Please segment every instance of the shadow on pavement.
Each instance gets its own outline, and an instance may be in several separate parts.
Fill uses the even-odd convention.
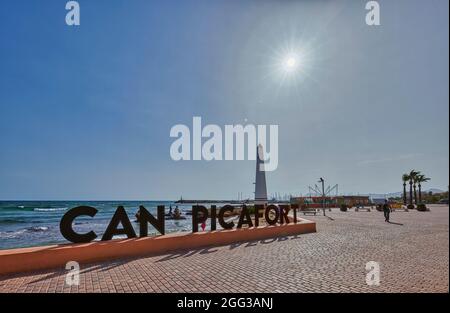
[[[393,222],[388,221],[389,224],[391,224],[403,226],[405,224]]]
[[[226,246],[228,246],[230,250],[234,249],[241,246],[245,248],[251,247],[259,245],[264,245],[271,244],[277,242],[288,240],[300,239],[302,235],[294,235],[292,236],[278,237],[260,240],[254,241],[247,241],[234,243]],[[181,257],[188,257],[192,256],[196,254],[209,254],[218,251],[217,247],[205,247],[207,248],[202,248],[190,250],[183,250],[169,254],[160,259],[154,262],[162,262]]]

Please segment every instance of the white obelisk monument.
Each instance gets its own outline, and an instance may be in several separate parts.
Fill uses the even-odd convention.
[[[261,144],[260,143],[257,147],[256,167],[255,190],[255,204],[267,204],[268,200],[267,199],[267,191],[265,174],[264,165],[264,161],[263,148]]]

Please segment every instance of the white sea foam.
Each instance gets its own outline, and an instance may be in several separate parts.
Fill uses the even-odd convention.
[[[34,208],[33,211],[44,212],[49,212],[64,211],[68,209],[67,207],[63,207],[59,208]]]
[[[0,238],[5,239],[11,239],[19,237],[19,236],[27,231],[26,229],[22,229],[22,230],[10,232],[0,232]]]
[[[11,239],[20,237],[22,235],[27,232],[44,232],[50,229],[48,228],[50,227],[42,226],[33,226],[35,227],[30,227],[28,228],[15,231],[12,231],[0,232],[0,238],[3,239]]]
[[[45,231],[49,229],[49,227],[43,226],[36,226],[34,227],[30,227],[26,229],[26,231],[30,231],[35,232]]]

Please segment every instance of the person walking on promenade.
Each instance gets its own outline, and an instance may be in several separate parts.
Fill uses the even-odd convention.
[[[390,216],[391,208],[389,204],[387,199],[386,198],[384,205],[383,204],[383,209],[385,220],[385,222],[389,222]]]

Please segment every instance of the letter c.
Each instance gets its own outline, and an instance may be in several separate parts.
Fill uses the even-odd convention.
[[[79,206],[70,210],[65,214],[61,220],[60,225],[60,231],[63,237],[70,241],[74,243],[86,243],[90,242],[96,238],[97,236],[93,230],[85,234],[79,234],[74,231],[72,227],[73,222],[75,218],[82,215],[86,215],[92,217],[94,217],[98,211],[98,210],[92,207],[88,206]]]
[[[234,222],[228,222],[230,223],[225,222],[224,217],[224,213],[227,211],[233,211],[234,209],[234,207],[230,205],[224,205],[219,211],[218,217],[219,223],[223,229],[232,229],[234,226]]]

